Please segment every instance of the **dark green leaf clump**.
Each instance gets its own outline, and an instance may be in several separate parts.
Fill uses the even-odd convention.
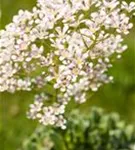
[[[89,114],[81,114],[81,112],[77,111],[73,111],[70,115],[68,119],[67,130],[62,130],[57,128],[43,127],[45,126],[38,127],[31,137],[28,139],[23,143],[23,148],[20,150],[134,150],[135,144],[135,128],[133,125],[129,125],[127,124],[123,121],[121,121],[119,115],[116,113],[109,114],[105,114],[102,109],[97,108],[93,108],[90,112]]]

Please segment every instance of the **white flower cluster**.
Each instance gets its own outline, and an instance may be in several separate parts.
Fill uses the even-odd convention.
[[[37,119],[42,123],[46,125],[55,125],[64,128],[66,121],[63,116],[65,111],[65,107],[72,98],[74,98],[76,102],[82,103],[86,101],[88,92],[89,90],[96,91],[102,84],[110,82],[113,78],[107,75],[107,71],[111,66],[111,57],[116,53],[118,58],[120,57],[122,52],[126,50],[127,46],[123,44],[123,40],[122,36],[128,34],[133,25],[130,21],[131,17],[134,13],[135,7],[135,1],[128,4],[124,1],[120,2],[116,0],[43,0],[37,0],[37,6],[33,8],[32,12],[20,10],[19,14],[13,17],[13,22],[6,26],[5,30],[0,30],[0,92],[6,91],[13,92],[20,90],[25,90],[29,91],[36,89],[45,93],[49,84],[53,92],[49,99],[43,94],[36,95],[34,104],[30,105],[29,117],[33,119]]]

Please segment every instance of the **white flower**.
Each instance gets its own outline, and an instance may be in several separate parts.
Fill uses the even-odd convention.
[[[66,120],[64,118],[64,113],[67,105],[72,98],[79,103],[84,103],[87,99],[87,94],[91,91],[95,92],[104,84],[111,82],[113,78],[106,73],[111,66],[111,57],[116,54],[116,58],[120,58],[122,53],[127,49],[127,46],[123,44],[123,35],[129,33],[133,26],[133,25],[130,21],[132,15],[135,9],[135,3],[131,2],[129,5],[124,1],[121,2],[117,0],[75,0],[38,0],[36,5],[32,10],[32,12],[20,10],[17,15],[13,17],[13,22],[6,26],[5,29],[0,31],[0,92],[8,91],[13,93],[19,90],[31,91],[35,88],[38,93],[35,98],[34,104],[30,105],[30,110],[28,114],[29,118],[36,119],[41,123],[45,125],[55,125],[64,129],[65,129]]]
[[[127,3],[128,2],[122,1],[122,5],[121,8],[124,9],[130,13],[130,12],[135,11],[135,2],[130,2],[129,6]]]

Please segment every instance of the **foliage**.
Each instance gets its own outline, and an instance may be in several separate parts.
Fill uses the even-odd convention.
[[[44,149],[45,150],[132,150],[135,145],[135,128],[133,125],[129,125],[123,121],[122,121],[117,113],[105,114],[102,109],[98,108],[94,108],[90,111],[89,115],[87,114],[82,114],[78,110],[74,110],[70,115],[69,117],[68,126],[66,130],[62,130],[58,128],[51,128],[42,126],[37,128],[35,132],[23,143],[23,148],[20,150],[40,150]]]

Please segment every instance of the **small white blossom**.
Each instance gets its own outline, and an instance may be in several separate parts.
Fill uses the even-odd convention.
[[[121,58],[121,54],[127,49],[127,45],[123,45],[123,34],[128,35],[133,26],[130,20],[135,10],[135,2],[128,4],[124,1],[121,2],[117,0],[48,0],[37,0],[37,5],[32,10],[32,12],[20,10],[17,15],[13,17],[13,21],[5,27],[5,30],[0,30],[0,92],[8,91],[13,93],[19,90],[24,90],[29,91],[34,90],[42,94],[36,94],[34,104],[30,104],[30,109],[28,113],[29,118],[36,119],[41,123],[45,125],[55,125],[65,129],[66,127],[66,121],[64,117],[64,112],[69,101],[73,98],[76,102],[81,103],[85,102],[87,99],[87,95],[91,89],[91,91],[96,92],[104,84],[112,82],[113,77],[107,75],[108,68],[112,67],[111,61],[112,55],[117,54],[116,58]]]

